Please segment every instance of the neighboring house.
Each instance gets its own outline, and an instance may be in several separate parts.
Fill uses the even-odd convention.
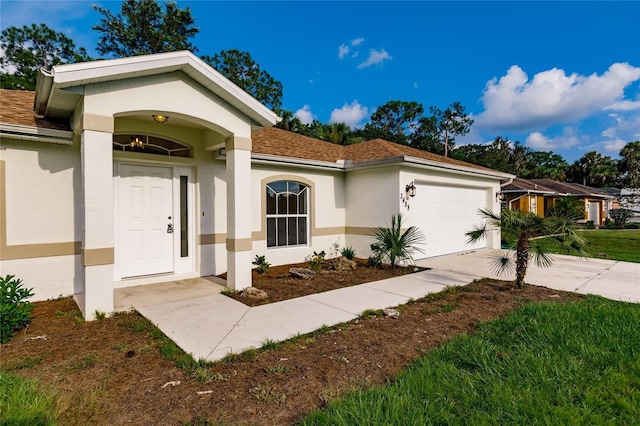
[[[620,207],[627,209],[632,210],[633,214],[629,221],[638,223],[640,220],[640,188],[624,188],[620,190]]]
[[[465,232],[478,222],[478,208],[499,209],[500,180],[513,178],[507,174],[381,140],[374,140],[342,147],[272,127],[279,117],[188,51],[161,54],[58,66],[39,75],[36,92],[0,91],[0,274],[15,274],[35,290],[35,300],[72,294],[87,318],[97,311],[112,312],[114,288],[225,273],[229,288],[241,289],[251,285],[251,263],[256,255],[263,255],[274,265],[303,261],[314,251],[329,251],[333,243],[354,247],[358,256],[369,256],[372,228],[388,224],[393,214],[403,213],[405,227],[416,225],[427,235],[424,258],[484,247],[500,248],[499,235],[474,246],[466,245]]]
[[[556,201],[562,197],[574,197],[584,203],[584,216],[583,221],[592,221],[597,225],[603,225],[616,197],[602,190],[575,183],[560,182],[549,179],[528,179],[516,178],[511,182],[505,183],[502,187],[503,200],[508,208],[523,211],[535,212],[539,216],[544,216],[548,209],[554,206]]]

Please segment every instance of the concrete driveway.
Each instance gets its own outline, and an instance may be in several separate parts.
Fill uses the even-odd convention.
[[[530,264],[525,280],[528,283],[555,289],[586,294],[596,294],[614,300],[640,303],[640,264],[600,259],[583,259],[571,256],[559,255],[553,255],[553,265],[549,268],[539,268],[534,264]],[[491,256],[495,255],[495,251],[489,250],[476,251],[420,260],[415,263],[420,266],[446,271],[453,271],[479,277],[489,277],[510,280],[515,276],[497,276],[490,269]]]

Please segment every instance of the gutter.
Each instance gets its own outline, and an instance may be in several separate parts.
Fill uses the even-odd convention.
[[[49,72],[42,68],[37,75],[36,88],[36,95],[34,101],[34,110],[37,115],[45,115],[53,91],[52,90],[54,79],[53,71]]]
[[[4,138],[49,143],[64,145],[73,145],[73,132],[60,130],[41,128],[26,126],[7,124],[2,123],[0,126],[0,137]]]

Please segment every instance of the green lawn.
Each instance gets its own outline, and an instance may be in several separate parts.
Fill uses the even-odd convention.
[[[640,263],[640,230],[612,230],[602,229],[600,230],[584,230],[579,233],[590,243],[587,247],[590,257]],[[560,254],[567,254],[557,249],[559,248],[550,244],[549,248],[552,252]]]
[[[422,358],[390,384],[379,388],[350,395],[331,404],[324,410],[313,413],[303,421],[302,425],[362,425],[497,424],[637,424],[640,412],[640,305],[616,302],[590,295],[586,300],[564,304],[549,303],[528,305],[502,319],[483,324],[477,333],[453,339]]]

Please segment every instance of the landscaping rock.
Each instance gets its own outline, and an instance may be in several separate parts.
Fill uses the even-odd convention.
[[[383,314],[391,318],[396,319],[399,317],[400,313],[398,310],[388,308],[383,310]]]
[[[330,261],[329,268],[333,270],[341,271],[350,270],[355,270],[357,266],[356,261],[348,259],[345,257],[341,256]]]
[[[254,300],[264,300],[268,298],[268,297],[267,293],[263,290],[259,289],[255,287],[246,287],[241,293],[242,297],[245,297]]]
[[[296,278],[305,279],[310,279],[315,277],[316,273],[316,272],[306,268],[289,268],[289,273],[292,277]]]

